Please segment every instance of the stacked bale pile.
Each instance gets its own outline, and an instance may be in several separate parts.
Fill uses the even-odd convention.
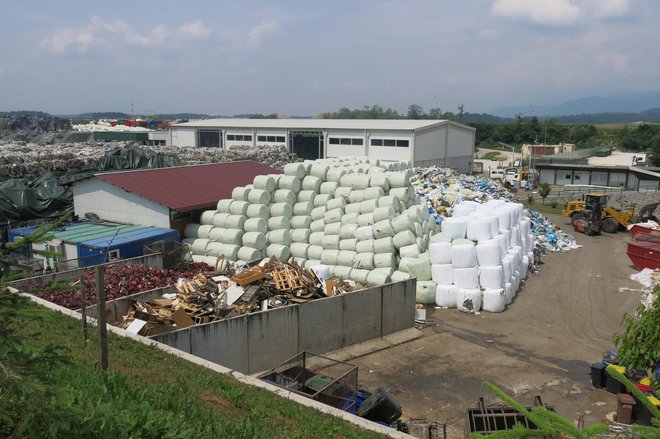
[[[203,212],[199,223],[186,226],[184,243],[189,244],[194,260],[209,263],[221,255],[233,262],[247,262],[274,256],[282,260],[292,258],[305,267],[322,264],[328,266],[338,277],[372,285],[382,284],[416,275],[417,262],[420,257],[427,262],[430,281],[430,261],[427,251],[430,236],[436,232],[436,225],[430,219],[427,209],[420,205],[409,182],[412,174],[408,163],[370,163],[366,158],[351,159],[342,158],[293,163],[285,166],[283,175],[256,176],[252,185],[234,188],[231,199],[219,200],[216,210]],[[425,288],[430,288],[430,282],[425,283]]]
[[[491,312],[501,312],[512,301],[520,286],[521,281],[526,278],[529,264],[533,256],[534,237],[530,229],[531,222],[529,218],[523,215],[523,205],[502,200],[491,200],[483,204],[470,201],[464,201],[456,206],[453,216],[445,219],[442,224],[442,232],[432,237],[429,249],[432,266],[432,279],[437,285],[434,298],[431,294],[420,298],[426,303],[434,302],[439,306],[458,309],[465,312],[478,312],[482,309]]]

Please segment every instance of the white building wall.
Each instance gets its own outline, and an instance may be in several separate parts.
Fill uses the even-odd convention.
[[[425,163],[444,166],[445,162],[446,142],[447,139],[446,134],[447,124],[436,128],[416,132],[415,136],[414,155],[414,159],[415,165],[419,165],[424,166]]]
[[[255,145],[288,145],[288,137],[286,129],[257,129],[255,135]],[[269,136],[284,137],[284,142],[268,141],[267,140],[263,141],[259,141],[259,136]]]
[[[555,170],[551,169],[541,169],[540,172],[539,180],[540,184],[546,183],[551,184],[555,184]]]
[[[396,161],[412,161],[412,154],[414,138],[412,131],[390,130],[370,130],[368,133],[368,144],[366,154],[369,159],[373,160]],[[386,146],[375,146],[370,142],[374,139],[395,140],[408,140],[409,147]]]
[[[75,214],[83,217],[86,212],[96,213],[101,219],[125,223],[166,228],[170,227],[168,208],[117,187],[98,178],[92,178],[75,183],[72,188],[74,199],[74,210]]]
[[[324,140],[326,147],[325,156],[329,158],[353,156],[368,156],[368,151],[366,131],[362,130],[346,131],[348,130],[328,130]],[[362,145],[338,145],[329,143],[331,138],[346,139],[362,139]]]
[[[170,131],[171,135],[171,139],[170,144],[174,146],[185,147],[196,147],[196,142],[195,129],[191,127],[171,127]]]
[[[251,147],[255,145],[256,139],[255,134],[255,130],[248,128],[226,128],[223,133],[223,144],[225,148],[245,146]],[[252,141],[240,140],[228,140],[228,136],[232,136],[230,135],[252,136]]]
[[[475,136],[475,132],[476,131],[450,124],[446,125],[448,132],[448,157],[464,157],[468,156],[472,157],[474,154]]]

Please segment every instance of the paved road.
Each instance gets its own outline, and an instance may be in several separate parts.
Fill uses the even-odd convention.
[[[452,310],[428,308],[429,317],[441,322],[434,328],[426,328],[421,339],[350,361],[359,366],[359,384],[368,388],[383,386],[391,390],[402,405],[405,418],[425,418],[448,422],[451,437],[462,437],[466,407],[473,406],[478,397],[485,396],[487,402],[499,402],[481,386],[481,380],[488,379],[517,396],[521,402],[530,403],[534,395],[540,394],[545,402],[554,405],[559,413],[574,419],[582,412],[587,423],[605,420],[605,414],[615,411],[615,397],[601,390],[593,390],[588,373],[589,364],[599,360],[603,352],[612,346],[611,335],[619,329],[621,314],[635,310],[639,303],[640,292],[618,293],[618,287],[641,288],[628,277],[635,272],[626,254],[626,232],[596,237],[575,236],[583,248],[564,253],[553,253],[545,257],[540,273],[529,278],[515,300],[504,313],[469,315]],[[561,225],[566,221],[560,216],[551,217]]]

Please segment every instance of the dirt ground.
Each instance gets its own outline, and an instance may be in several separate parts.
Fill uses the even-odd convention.
[[[611,337],[619,328],[621,314],[635,310],[640,302],[641,292],[618,292],[618,287],[642,288],[628,277],[635,271],[626,254],[627,231],[595,237],[575,234],[582,248],[564,253],[552,253],[545,257],[539,273],[528,278],[513,303],[502,313],[463,314],[453,309],[436,309],[432,306],[427,307],[427,319],[436,319],[438,326],[423,329],[423,337],[395,347],[351,360],[352,364],[359,366],[359,381],[361,386],[371,390],[383,385],[400,401],[404,412],[403,419],[423,418],[448,423],[449,438],[463,438],[466,409],[474,406],[479,397],[484,396],[488,404],[501,402],[481,386],[481,380],[488,379],[514,395],[524,404],[531,404],[534,395],[540,395],[545,403],[553,405],[560,414],[575,420],[582,413],[587,424],[606,420],[607,414],[616,411],[616,396],[592,387],[589,373],[589,364],[601,360],[603,352],[612,347]],[[570,228],[565,218],[557,215],[549,217],[566,230]]]

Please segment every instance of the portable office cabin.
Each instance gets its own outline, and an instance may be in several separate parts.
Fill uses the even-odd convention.
[[[178,232],[173,229],[168,229],[148,227],[143,227],[136,230],[126,230],[113,237],[109,237],[99,238],[82,242],[78,246],[78,259],[81,266],[87,266],[99,264],[112,260],[136,257],[143,255],[145,246],[152,244],[157,241],[166,240],[178,241]]]

